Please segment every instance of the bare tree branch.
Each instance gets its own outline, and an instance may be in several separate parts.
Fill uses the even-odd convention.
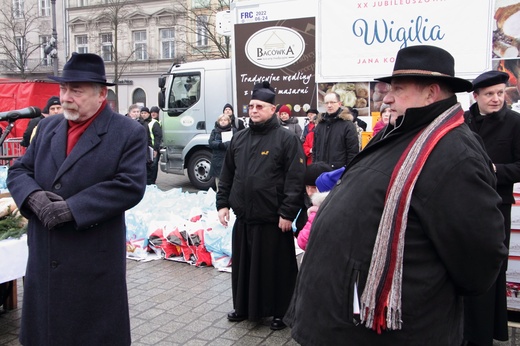
[[[183,7],[183,20],[178,23],[179,28],[183,31],[184,35],[179,35],[180,39],[185,45],[188,51],[189,60],[203,60],[225,58],[230,58],[230,38],[217,33],[216,18],[216,13],[222,11],[229,10],[229,6],[230,0],[189,0],[187,1],[178,1],[177,5]],[[207,44],[203,43],[205,37]]]
[[[31,56],[41,48],[38,33],[43,32],[46,28],[41,28],[41,24],[38,18],[38,7],[37,2],[29,7],[26,1],[23,8],[13,8],[13,0],[2,0],[0,3],[0,64],[7,70],[20,76],[20,78],[25,79],[37,69],[41,64],[40,59],[31,59],[38,62],[30,64],[29,61]]]

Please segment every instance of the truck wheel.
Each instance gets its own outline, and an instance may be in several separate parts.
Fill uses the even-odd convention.
[[[211,187],[214,187],[214,177],[210,177],[209,173],[210,169],[211,152],[208,150],[200,150],[193,155],[190,159],[188,163],[188,176],[191,183],[195,188],[202,190],[207,190]]]

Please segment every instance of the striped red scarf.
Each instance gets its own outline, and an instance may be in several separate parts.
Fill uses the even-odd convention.
[[[403,153],[395,167],[388,187],[383,211],[372,255],[366,286],[360,300],[361,307],[360,316],[366,327],[374,330],[378,333],[385,329],[392,330],[400,330],[402,325],[401,314],[401,298],[404,243],[411,197],[416,182],[429,155],[441,138],[447,133],[463,123],[463,113],[460,104],[456,104],[440,115],[414,138]]]

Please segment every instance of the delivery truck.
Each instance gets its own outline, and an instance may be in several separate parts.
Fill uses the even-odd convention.
[[[162,110],[163,142],[160,164],[161,170],[167,173],[187,174],[192,184],[198,189],[207,189],[215,184],[209,173],[211,154],[207,140],[226,102],[233,104],[236,117],[247,119],[247,107],[254,84],[266,80],[275,88],[277,104],[288,104],[294,115],[303,121],[309,108],[324,110],[323,97],[329,90],[339,93],[343,105],[355,108],[363,120],[369,124],[367,135],[371,130],[371,125],[379,114],[379,108],[389,86],[383,83],[375,83],[374,79],[391,73],[397,51],[406,46],[424,44],[439,46],[451,52],[456,61],[456,76],[471,79],[484,71],[499,67],[503,59],[518,59],[518,38],[520,34],[505,31],[503,18],[495,18],[500,12],[513,20],[520,12],[518,1],[502,0],[480,0],[476,3],[472,0],[395,0],[373,1],[287,0],[251,0],[232,2],[230,10],[219,14],[218,25],[222,33],[231,37],[232,59],[226,59],[175,64],[159,78],[159,105]],[[470,99],[466,94],[459,97],[464,106],[469,106]]]

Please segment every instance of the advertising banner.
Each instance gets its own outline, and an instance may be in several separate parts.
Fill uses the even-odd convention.
[[[494,15],[495,22],[492,43],[492,68],[509,74],[509,78],[506,90],[506,102],[514,110],[520,113],[520,1],[504,0],[497,0]]]
[[[292,116],[304,116],[307,109],[316,107],[315,58],[315,21],[314,17],[272,21],[257,23],[253,22],[235,26],[236,73],[238,116],[246,116],[248,112],[247,107],[250,99],[254,84],[267,80],[276,91],[276,104],[288,104],[292,109]]]
[[[490,69],[491,45],[493,12],[493,0],[418,0],[348,1],[340,2],[336,1],[320,0],[318,4],[318,18],[328,18],[317,22],[317,34],[320,39],[317,46],[317,61],[327,61],[327,64],[317,64],[317,79],[322,82],[354,81],[370,81],[374,78],[389,75],[393,67],[397,51],[402,48],[415,45],[431,45],[443,48],[450,52],[455,58],[456,76],[464,78],[472,79],[482,72]]]

